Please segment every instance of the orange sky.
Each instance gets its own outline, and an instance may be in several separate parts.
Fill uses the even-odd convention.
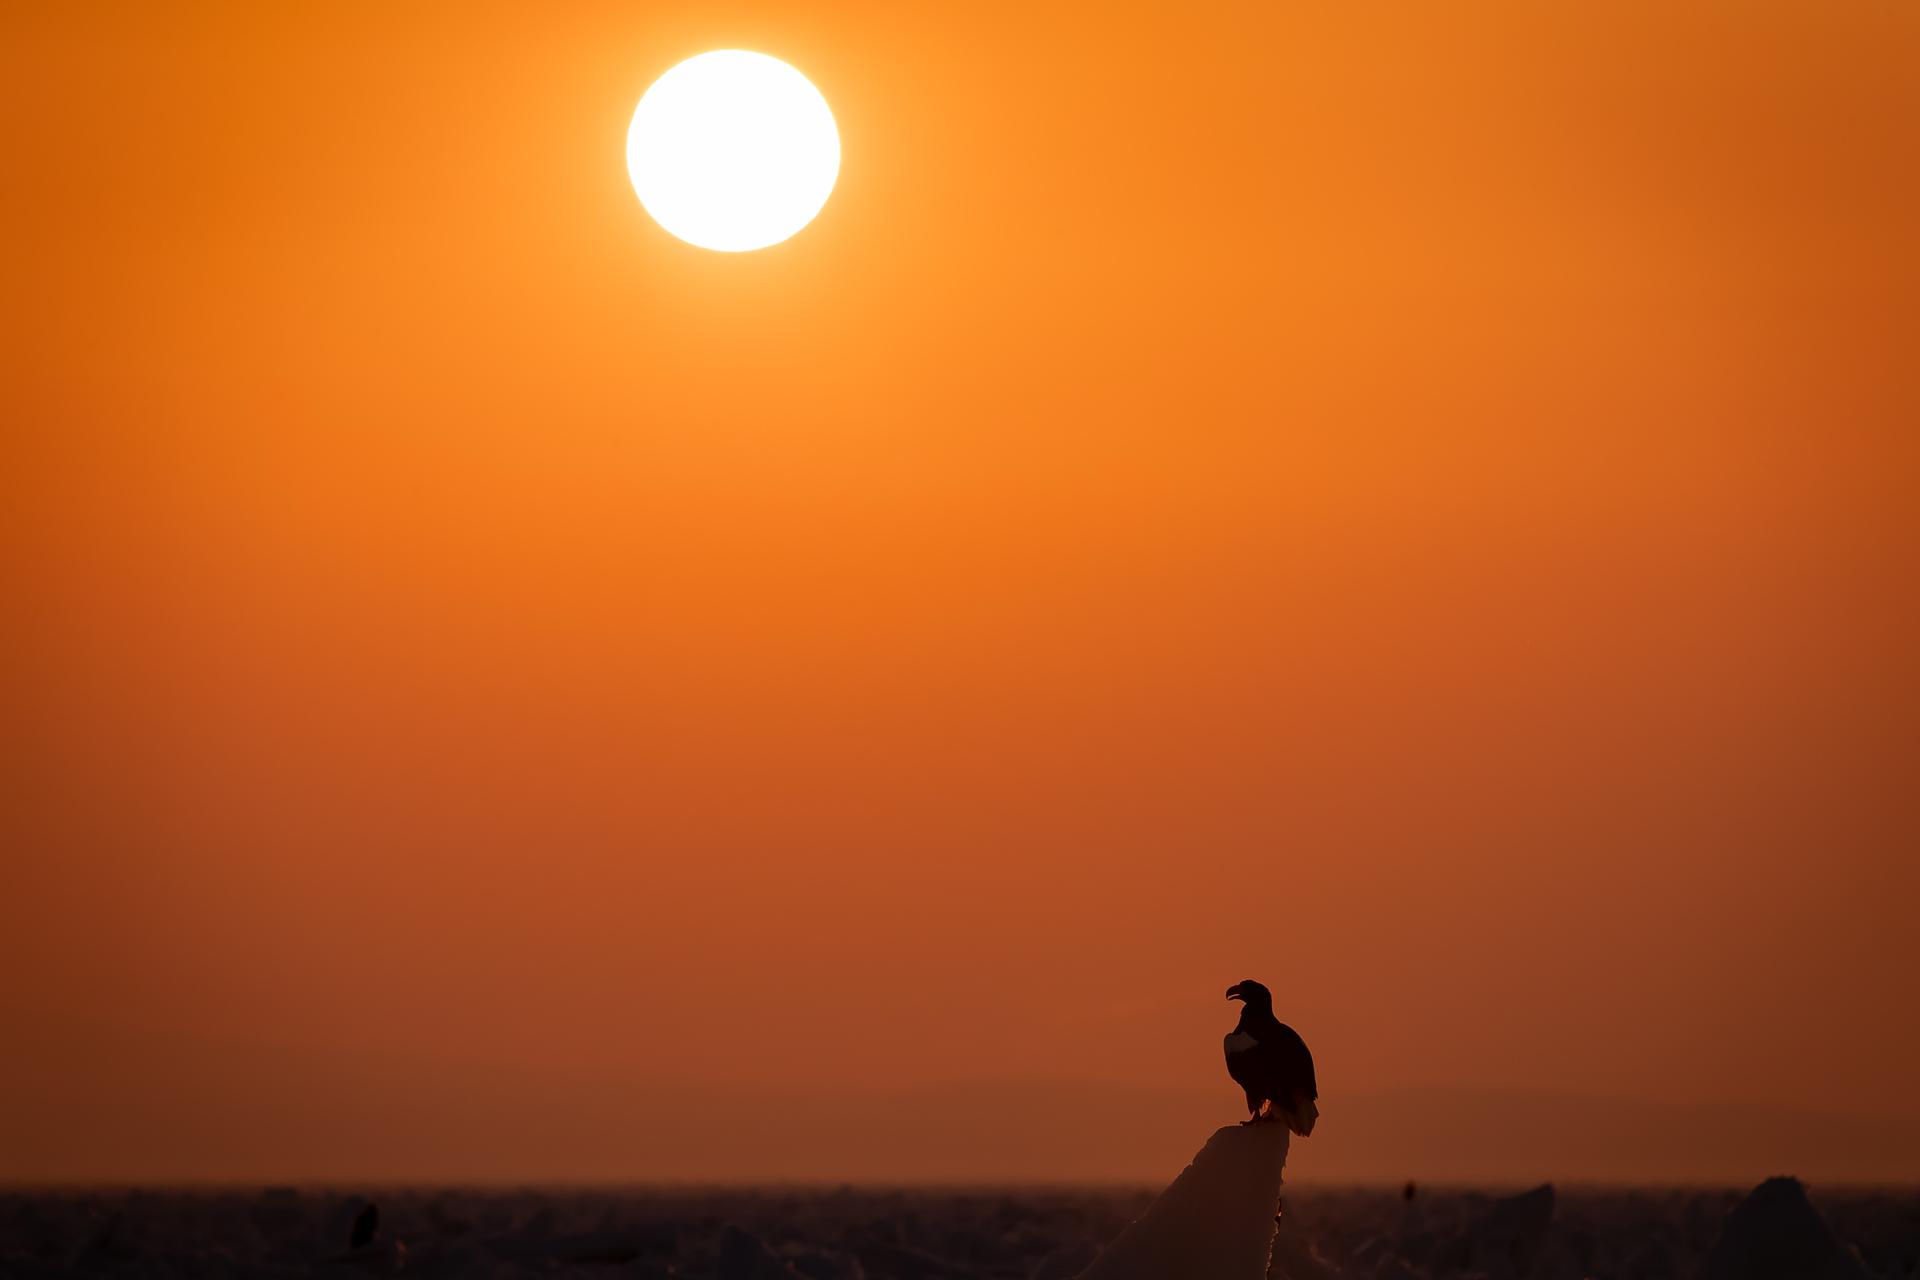
[[[1920,1025],[1916,478],[1920,478],[1920,8],[1871,0],[1187,6],[702,3],[49,7],[0,19],[8,277],[0,377],[5,595],[0,1013],[7,1024],[0,1177],[241,1176],[358,1167],[318,1130],[276,1156],[199,1163],[164,1135],[181,1089],[249,1053],[296,1061],[283,1092],[381,1090],[421,1064],[515,1079],[488,1116],[592,1074],[661,1096],[716,1081],[753,1108],[778,1095],[1028,1079],[1218,1092],[1221,1122],[1239,1105],[1218,1061],[1228,982],[1258,975],[1317,1052],[1328,1120],[1346,1098],[1426,1086],[1817,1106],[1913,1120]],[[650,79],[686,55],[738,45],[794,62],[835,107],[846,161],[818,222],[774,250],[730,257],[681,245],[645,218],[623,167],[626,120]]]

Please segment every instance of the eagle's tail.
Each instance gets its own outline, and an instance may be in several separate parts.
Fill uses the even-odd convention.
[[[1292,1106],[1286,1109],[1283,1113],[1287,1126],[1292,1133],[1301,1136],[1310,1136],[1318,1118],[1318,1110],[1316,1100],[1302,1096],[1294,1098]]]

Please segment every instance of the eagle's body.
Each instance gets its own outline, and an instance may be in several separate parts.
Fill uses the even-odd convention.
[[[1269,990],[1251,979],[1228,989],[1228,998],[1244,1002],[1238,1025],[1225,1039],[1225,1055],[1229,1075],[1244,1090],[1251,1121],[1282,1119],[1295,1134],[1310,1135],[1317,1119],[1317,1087],[1311,1055],[1300,1035],[1274,1017]]]

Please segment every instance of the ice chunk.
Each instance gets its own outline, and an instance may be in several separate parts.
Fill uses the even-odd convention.
[[[1081,1274],[1098,1256],[1098,1249],[1090,1245],[1069,1245],[1051,1251],[1043,1257],[1032,1272],[1030,1280],[1068,1280]]]
[[[1225,1127],[1214,1133],[1192,1162],[1140,1218],[1123,1230],[1082,1275],[1082,1280],[1263,1280],[1270,1265],[1283,1172],[1290,1144],[1284,1124],[1260,1123]]]
[[[1699,1280],[1864,1280],[1869,1274],[1850,1249],[1844,1248],[1825,1219],[1811,1203],[1800,1181],[1790,1177],[1773,1177],[1761,1183],[1733,1209],[1699,1272]]]
[[[737,1226],[728,1225],[722,1233],[717,1274],[721,1280],[798,1280],[798,1274],[757,1236]]]
[[[1542,1253],[1553,1215],[1555,1198],[1553,1184],[1543,1184],[1523,1194],[1495,1201],[1489,1213],[1471,1229],[1472,1266],[1494,1277],[1528,1276]]]

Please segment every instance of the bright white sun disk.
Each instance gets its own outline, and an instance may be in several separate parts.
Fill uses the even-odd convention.
[[[716,50],[683,61],[661,76],[645,93],[635,111],[628,134],[627,163],[634,190],[650,215],[675,237],[704,248],[732,252],[760,249],[784,241],[806,226],[823,207],[837,180],[841,145],[831,110],[818,90],[792,66],[770,56],[742,50]]]

